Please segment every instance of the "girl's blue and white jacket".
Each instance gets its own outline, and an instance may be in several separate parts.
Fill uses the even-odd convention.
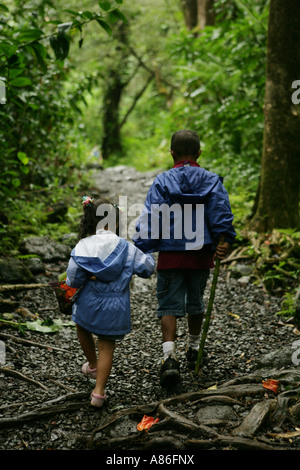
[[[81,239],[72,251],[67,270],[67,286],[78,288],[85,282],[88,277],[95,276],[97,280],[90,280],[85,284],[73,306],[72,315],[73,321],[92,333],[103,335],[123,335],[131,331],[129,282],[134,274],[144,278],[150,277],[155,268],[155,262],[152,255],[145,254],[128,241],[107,230],[100,230],[94,235]]]

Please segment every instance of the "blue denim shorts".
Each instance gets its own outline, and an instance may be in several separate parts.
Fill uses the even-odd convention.
[[[167,269],[157,271],[157,294],[156,294],[158,302],[157,317],[159,318],[165,315],[173,315],[177,317],[183,317],[187,313],[191,315],[199,315],[203,313],[204,309],[204,304],[203,297],[210,270],[196,269],[191,270],[185,269]]]

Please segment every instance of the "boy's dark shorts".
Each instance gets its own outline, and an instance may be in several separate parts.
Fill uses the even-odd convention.
[[[172,315],[178,317],[183,317],[187,313],[193,315],[199,315],[203,313],[204,307],[203,296],[209,274],[209,269],[205,270],[199,269],[187,270],[189,269],[167,269],[157,271],[157,296],[158,302],[157,317],[159,318],[166,315]]]

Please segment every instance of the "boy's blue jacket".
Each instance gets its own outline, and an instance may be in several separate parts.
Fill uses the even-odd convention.
[[[78,298],[73,306],[72,313],[73,321],[92,333],[106,335],[122,335],[131,332],[129,284],[133,274],[147,279],[154,271],[155,263],[152,255],[145,255],[131,243],[109,231],[99,230],[96,234],[80,240],[72,251],[67,270],[67,285],[78,289],[88,277],[95,276],[97,280],[89,280],[82,289]]]
[[[228,194],[219,175],[206,170],[198,166],[180,166],[164,172],[157,176],[149,189],[145,202],[144,208],[136,224],[136,232],[132,238],[136,246],[146,253],[157,251],[192,250],[200,249],[205,245],[210,245],[214,251],[222,233],[226,242],[233,243],[236,234],[232,225],[233,217],[230,206]],[[175,209],[171,212],[169,208]]]

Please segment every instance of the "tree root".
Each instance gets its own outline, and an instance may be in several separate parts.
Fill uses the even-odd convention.
[[[70,354],[70,351],[65,349],[56,347],[54,346],[41,343],[34,341],[24,339],[8,334],[0,332],[0,337],[4,339],[9,339],[17,343],[23,344],[29,346],[39,347],[40,348],[47,349],[50,351],[54,350],[55,351],[66,353]]]
[[[30,378],[19,372],[5,367],[0,367],[0,373],[2,373],[5,375],[17,378],[25,381],[29,383],[39,387],[45,390],[46,391],[48,391],[48,388],[40,382]]]

